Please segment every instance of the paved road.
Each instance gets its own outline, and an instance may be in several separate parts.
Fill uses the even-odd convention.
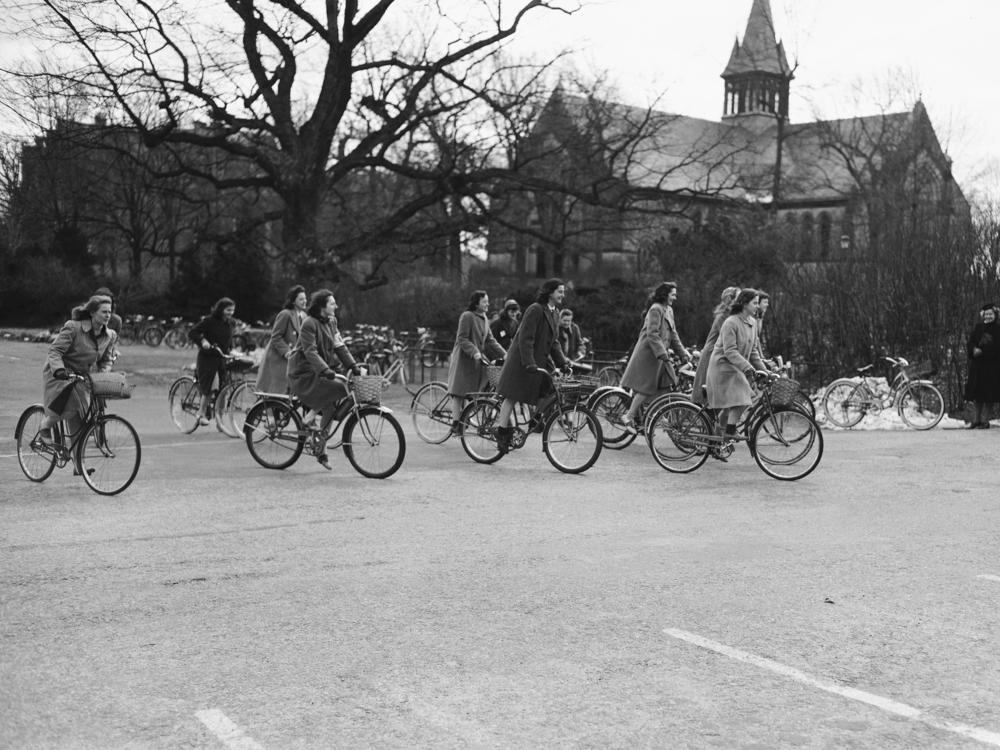
[[[117,498],[98,497],[64,469],[40,486],[25,481],[10,450],[13,419],[37,390],[38,346],[0,344],[5,379],[12,381],[0,415],[0,747],[193,748],[431,747],[926,748],[1000,746],[998,498],[995,463],[1000,431],[828,433],[822,466],[800,483],[780,483],[766,477],[743,451],[725,465],[713,461],[691,476],[672,476],[658,468],[640,446],[607,454],[583,477],[553,471],[536,444],[489,467],[474,465],[455,442],[430,447],[410,437],[404,468],[389,481],[364,480],[337,454],[330,474],[306,458],[284,473],[257,468],[239,442],[209,431],[181,437],[167,422],[163,385],[176,364],[141,363],[148,374],[134,399],[119,406],[143,434],[144,460],[135,486]]]

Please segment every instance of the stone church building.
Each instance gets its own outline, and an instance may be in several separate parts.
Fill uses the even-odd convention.
[[[517,154],[528,188],[506,197],[503,222],[490,230],[488,263],[499,271],[542,276],[591,272],[598,275],[636,272],[647,262],[649,247],[703,227],[750,221],[777,223],[794,248],[791,261],[815,263],[865,255],[877,234],[895,224],[940,229],[957,221],[968,222],[970,210],[921,101],[908,112],[793,124],[789,119],[789,93],[795,75],[776,36],[769,0],[753,0],[744,36],[736,41],[723,71],[722,119],[714,121],[644,109],[567,93],[560,87],[553,92]]]

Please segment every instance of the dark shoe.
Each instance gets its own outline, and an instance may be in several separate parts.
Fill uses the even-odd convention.
[[[979,429],[989,429],[991,426],[990,422],[986,421],[987,422],[983,422],[979,423]]]
[[[718,461],[723,462],[728,462],[728,457],[722,453],[718,447],[713,447],[709,449],[709,456]]]
[[[512,427],[495,427],[495,434],[498,448],[502,455],[510,451],[510,443],[512,435]]]
[[[80,470],[78,466],[74,465],[73,476],[81,476],[82,472]],[[92,476],[96,470],[94,467],[89,467],[87,470],[87,475]]]
[[[543,422],[540,416],[536,414],[531,417],[528,424],[528,433],[541,433],[543,430]]]
[[[328,459],[328,455],[326,453],[322,453],[317,456],[317,460],[319,464],[328,470],[332,470],[331,466]]]
[[[351,410],[353,406],[353,400],[349,397],[345,397],[335,406],[333,414],[333,419],[338,422],[344,419]]]
[[[462,423],[459,421],[453,421],[450,434],[452,436],[462,436]]]

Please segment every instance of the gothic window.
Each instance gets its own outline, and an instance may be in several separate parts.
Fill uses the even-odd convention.
[[[832,225],[830,214],[825,211],[820,213],[820,221],[819,242],[820,258],[824,260],[828,258],[830,254],[831,245]]]
[[[805,213],[802,219],[800,241],[801,241],[800,258],[805,261],[812,260],[814,248],[814,216],[810,213]]]

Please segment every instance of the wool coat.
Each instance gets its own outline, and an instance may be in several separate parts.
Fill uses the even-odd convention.
[[[751,405],[753,390],[746,373],[752,370],[767,370],[760,352],[757,334],[757,319],[747,318],[737,314],[728,316],[721,326],[718,340],[713,348],[706,378],[708,393],[708,404],[710,408],[726,408]]]
[[[582,332],[578,324],[571,322],[569,326],[564,325],[560,323],[558,336],[561,349],[566,357],[571,360],[578,360],[583,358],[587,350],[584,345]]]
[[[188,334],[189,339],[199,347],[196,362],[196,372],[199,388],[202,394],[210,393],[217,375],[220,385],[227,379],[224,357],[214,347],[227,354],[232,349],[233,321],[214,315],[208,315],[192,327]],[[201,347],[201,341],[207,341],[213,348],[206,349]]]
[[[525,311],[510,347],[498,382],[497,391],[503,396],[519,403],[535,403],[542,393],[542,387],[548,380],[542,373],[529,371],[527,368],[533,365],[546,370],[550,359],[561,368],[567,361],[559,346],[557,334],[558,323],[557,312],[537,302],[530,305]]]
[[[67,381],[55,378],[56,371],[65,370],[74,373],[111,371],[115,356],[117,334],[106,326],[95,332],[91,318],[83,320],[71,320],[66,322],[51,345],[42,371],[44,391],[43,402],[49,413],[64,418],[85,412],[87,404],[85,394],[81,388],[73,386],[64,405],[54,402],[68,386]]]
[[[506,349],[509,349],[514,336],[519,325],[519,321],[511,317],[505,309],[498,316],[490,325],[491,332],[498,343]]]
[[[712,351],[718,339],[721,326],[728,316],[728,312],[722,312],[715,317],[702,349],[692,387],[692,401],[699,404],[708,403],[704,388]]]
[[[676,329],[672,306],[655,302],[646,313],[643,325],[621,379],[621,387],[649,396],[660,390],[674,387],[676,383],[676,374],[669,360],[668,350],[672,350],[686,360],[689,356],[680,339]]]
[[[287,365],[288,389],[309,408],[321,411],[332,406],[346,395],[348,391],[343,379],[335,378],[334,362],[338,360],[347,368],[353,368],[356,363],[340,335],[335,317],[323,319],[308,316],[302,323],[297,341]]]
[[[475,358],[476,354],[481,354],[487,361],[506,357],[506,351],[495,339],[490,329],[486,315],[467,310],[462,313],[459,320],[455,343],[450,359],[447,383],[449,394],[457,396],[464,396],[468,393],[482,390],[486,381],[486,370]]]
[[[964,395],[966,400],[981,403],[1000,403],[1000,320],[989,324],[981,322],[976,324],[967,341],[968,363],[968,377]],[[974,356],[974,348],[978,348],[982,351],[978,356]]]
[[[283,394],[287,392],[288,386],[287,368],[289,356],[298,338],[303,319],[297,310],[285,308],[278,313],[273,323],[269,342],[262,359],[257,378],[256,388],[259,392]]]

